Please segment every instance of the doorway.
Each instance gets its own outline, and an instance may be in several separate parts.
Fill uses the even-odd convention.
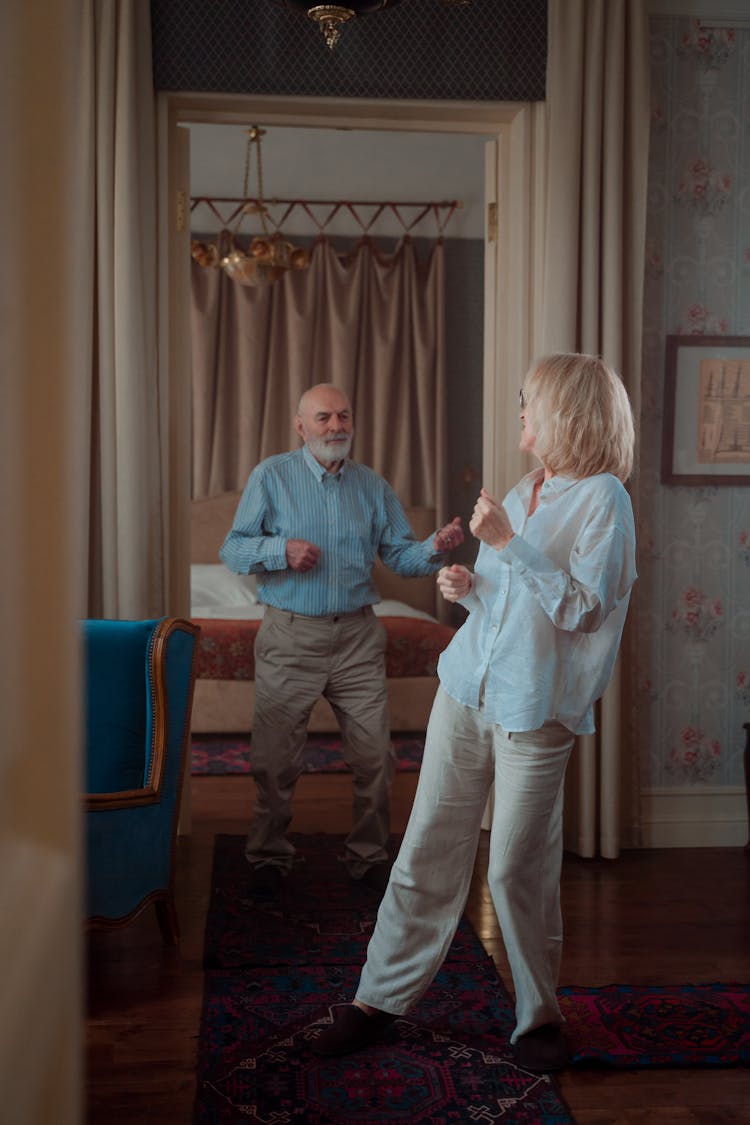
[[[486,134],[288,126],[262,128],[262,152],[248,147],[248,125],[186,123],[190,144],[191,238],[215,246],[221,229],[236,232],[243,243],[264,230],[258,215],[244,215],[239,200],[257,194],[259,172],[262,168],[263,197],[269,206],[267,228],[274,231],[280,222],[285,240],[309,250],[321,236],[336,256],[349,255],[367,238],[389,260],[407,235],[426,271],[443,276],[445,293],[441,301],[441,391],[424,402],[412,441],[420,446],[423,426],[431,431],[441,416],[449,421],[433,439],[440,449],[432,482],[421,481],[428,494],[400,496],[406,504],[439,503],[439,523],[459,515],[467,527],[482,478],[483,293],[484,275],[484,175]],[[193,496],[205,495],[207,489],[244,487],[248,471],[260,456],[259,441],[267,455],[297,444],[290,424],[284,425],[295,404],[286,402],[273,412],[270,428],[281,442],[269,444],[266,425],[251,425],[252,399],[245,398],[239,422],[236,411],[201,409],[193,419],[194,456]],[[366,410],[357,429],[356,453],[397,487],[405,485],[404,469],[382,453],[384,427]],[[205,353],[195,340],[194,401],[206,403],[233,368],[217,358],[214,342]],[[328,378],[328,370],[309,368],[310,355],[298,355],[286,377],[299,381]],[[210,266],[206,273],[191,266],[193,287],[211,286],[218,272]],[[454,561],[473,565],[477,547],[469,539],[453,555]],[[244,452],[227,458],[208,452],[213,441],[225,452],[237,444]],[[241,366],[248,381],[255,366],[253,356],[247,354]],[[409,409],[406,402],[397,430],[402,440]],[[359,386],[369,361],[363,356],[364,370],[350,373]],[[222,418],[230,431],[224,440],[217,432]],[[227,347],[227,356],[235,356],[241,340]],[[325,304],[316,315],[324,318],[334,305]],[[434,421],[427,422],[424,410],[437,412]],[[264,314],[255,330],[264,336]],[[294,317],[301,313],[298,293]],[[433,251],[442,259],[437,271]],[[264,393],[257,399],[270,409]],[[233,468],[240,476],[227,480]],[[222,375],[213,369],[219,361]]]
[[[542,103],[403,102],[186,93],[166,93],[159,97],[159,138],[163,229],[162,336],[166,352],[161,358],[171,373],[189,369],[186,354],[189,281],[186,277],[189,260],[186,243],[189,238],[189,153],[185,125],[197,123],[243,126],[256,119],[268,127],[275,126],[430,133],[471,133],[490,137],[485,154],[485,214],[483,408],[483,479],[503,495],[523,470],[515,443],[509,444],[504,420],[510,411],[515,422],[518,373],[524,371],[533,353],[533,291],[539,280],[538,258],[541,244],[537,190],[543,158]],[[177,222],[169,221],[176,206]]]
[[[191,394],[185,393],[184,373],[191,371],[190,338],[190,176],[188,123],[243,125],[260,121],[266,126],[385,130],[421,133],[438,132],[473,133],[491,137],[485,146],[484,311],[482,401],[483,483],[503,497],[525,469],[518,447],[517,386],[534,353],[534,309],[539,307],[537,288],[541,281],[541,250],[543,239],[541,196],[544,168],[544,103],[504,103],[412,102],[239,96],[190,93],[164,93],[158,98],[159,205],[159,370],[163,373],[169,430],[165,444],[166,471],[170,482],[170,538],[172,551],[169,562],[170,613],[190,616]],[[184,790],[179,831],[190,832],[190,786]]]

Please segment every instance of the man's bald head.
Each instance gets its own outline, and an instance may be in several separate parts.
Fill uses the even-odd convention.
[[[297,410],[297,416],[313,413],[321,406],[325,407],[337,404],[345,406],[351,414],[351,404],[347,395],[339,388],[331,383],[319,383],[309,388],[301,395]]]
[[[353,433],[353,415],[349,398],[341,389],[329,383],[321,383],[310,388],[301,395],[295,420],[295,428],[319,463],[330,469],[337,469],[350,452]]]

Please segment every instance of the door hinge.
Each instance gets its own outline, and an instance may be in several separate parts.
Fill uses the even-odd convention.
[[[176,204],[176,212],[175,216],[176,222],[176,231],[181,232],[186,228],[187,208],[187,196],[184,190],[177,191]]]
[[[493,242],[497,241],[498,233],[498,207],[497,202],[489,202],[487,212],[487,238],[489,242]]]

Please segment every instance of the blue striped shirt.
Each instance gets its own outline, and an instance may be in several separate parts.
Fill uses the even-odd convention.
[[[433,574],[443,563],[445,555],[434,551],[433,536],[421,543],[414,536],[400,502],[390,485],[369,467],[346,460],[338,473],[332,474],[316,461],[306,445],[295,451],[267,458],[252,471],[236,511],[233,526],[218,553],[228,568],[238,574],[257,573],[259,601],[277,608],[309,616],[349,612],[381,601],[371,577],[377,554],[388,567],[405,577]],[[316,566],[303,573],[290,569],[286,557],[287,539],[306,539],[322,551]]]

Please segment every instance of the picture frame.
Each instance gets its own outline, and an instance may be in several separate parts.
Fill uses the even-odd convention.
[[[666,340],[662,435],[661,480],[663,484],[686,486],[735,486],[750,485],[750,337],[669,335]]]

